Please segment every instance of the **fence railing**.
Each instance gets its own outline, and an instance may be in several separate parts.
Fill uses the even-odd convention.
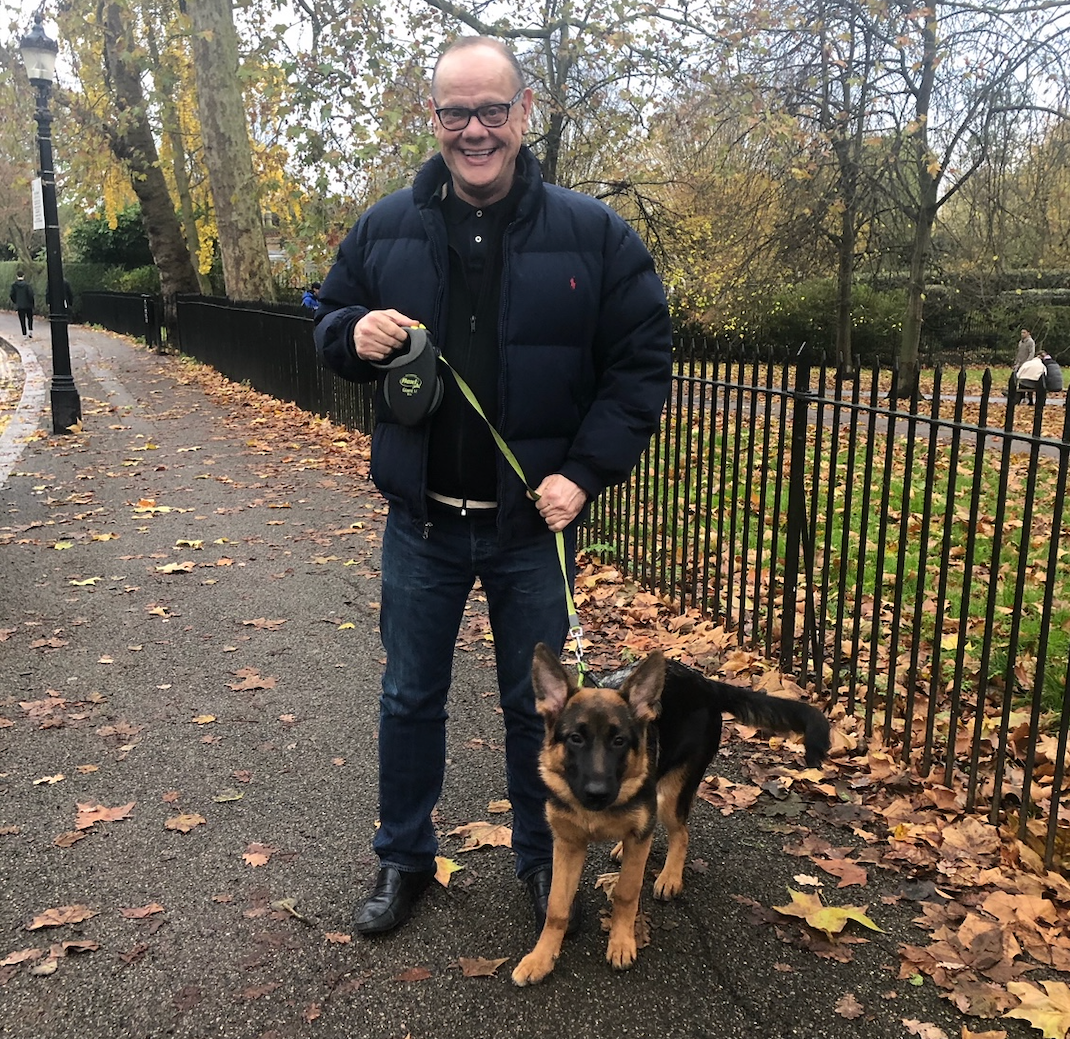
[[[83,323],[100,325],[112,331],[144,339],[150,346],[159,347],[162,341],[163,306],[160,296],[144,294],[97,291],[88,291],[81,294],[80,319]]]
[[[965,785],[968,810],[985,809],[993,820],[1015,815],[1020,834],[1051,860],[1062,857],[1067,811],[1063,786],[1070,713],[1070,586],[1067,476],[1070,469],[1070,410],[1040,395],[1034,408],[1021,405],[987,373],[971,384],[966,372],[934,372],[928,393],[897,401],[896,373],[873,370],[848,383],[823,368],[706,360],[697,351],[679,361],[664,425],[629,481],[602,496],[590,521],[592,541],[610,545],[619,565],[681,609],[694,608],[736,632],[741,642],[761,647],[784,671],[804,677],[854,715],[903,761]]]
[[[629,481],[600,497],[588,521],[588,542],[607,546],[618,566],[680,610],[697,609],[853,714],[903,762],[966,788],[967,808],[1017,822],[1019,833],[1051,863],[1070,860],[1070,811],[1065,790],[1070,710],[1070,544],[1067,480],[1070,469],[1070,410],[1041,395],[1035,408],[1016,403],[992,376],[938,370],[926,374],[925,393],[898,399],[895,373],[873,369],[848,382],[825,368],[777,364],[771,359],[721,360],[705,355],[705,344],[680,345],[665,421]],[[176,305],[181,349],[231,378],[367,433],[373,424],[371,388],[347,383],[318,366],[308,317],[198,297],[181,297]]]
[[[373,387],[351,383],[319,366],[313,341],[311,316],[284,305],[269,306],[239,305],[224,299],[195,296],[178,296],[177,303],[178,346],[185,353],[215,368],[233,381],[248,381],[255,389],[352,428],[370,433],[374,420]]]

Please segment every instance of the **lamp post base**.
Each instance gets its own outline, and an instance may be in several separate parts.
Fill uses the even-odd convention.
[[[55,434],[64,435],[79,431],[81,420],[81,411],[80,396],[72,379],[62,380],[54,378],[51,389],[51,401],[53,428]]]

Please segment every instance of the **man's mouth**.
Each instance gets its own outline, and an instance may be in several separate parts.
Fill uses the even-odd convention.
[[[487,158],[494,153],[496,149],[490,148],[492,149],[472,150],[464,150],[463,154],[466,158],[473,159],[480,159]]]

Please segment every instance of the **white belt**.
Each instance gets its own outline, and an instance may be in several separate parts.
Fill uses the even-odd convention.
[[[498,508],[497,502],[457,498],[428,491],[426,496],[437,502],[462,510],[470,509],[477,510],[486,510]]]

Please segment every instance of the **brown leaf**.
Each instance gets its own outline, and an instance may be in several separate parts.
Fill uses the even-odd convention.
[[[257,867],[266,864],[274,853],[279,850],[275,847],[257,843],[250,843],[246,849],[243,858],[250,866]]]
[[[424,967],[413,967],[395,976],[392,980],[403,982],[414,982],[428,979],[432,976],[431,971]]]
[[[206,819],[198,813],[184,813],[179,815],[170,817],[165,821],[164,825],[166,829],[183,833],[188,833],[195,827],[201,825],[206,824]]]
[[[29,948],[11,953],[0,962],[0,967],[12,965],[40,958],[44,954],[43,950],[35,948]]]
[[[482,847],[511,847],[511,828],[503,824],[494,824],[484,821],[479,821],[460,826],[448,832],[448,836],[461,836],[465,838],[465,844],[457,851],[462,852],[472,851]]]
[[[325,939],[328,943],[339,944],[348,944],[352,942],[351,935],[339,932],[327,932],[325,935]]]
[[[262,617],[257,619],[241,621],[244,626],[251,626],[257,629],[264,630],[277,631],[283,625],[287,623],[286,619],[266,619]]]
[[[144,906],[135,908],[120,908],[120,912],[123,917],[127,919],[143,919],[157,913],[164,912],[164,907],[154,902]]]
[[[24,927],[28,930],[33,930],[45,927],[61,926],[70,923],[79,923],[92,917],[97,914],[84,905],[79,904],[52,908],[46,910],[34,918]]]
[[[55,839],[53,843],[57,846],[64,848],[68,848],[78,841],[87,836],[86,832],[77,830],[62,834]]]
[[[934,1024],[928,1023],[924,1023],[916,1019],[903,1019],[902,1022],[907,1031],[911,1034],[919,1037],[919,1039],[948,1039],[947,1034],[940,1028]]]
[[[848,992],[840,998],[834,1009],[837,1014],[842,1017],[849,1020],[853,1020],[863,1015],[865,1011],[863,1007],[852,992]]]
[[[494,976],[497,969],[507,961],[508,957],[496,959],[472,958],[459,957],[458,961],[464,977],[489,977]]]
[[[109,822],[120,821],[128,818],[136,802],[129,802],[128,804],[114,808],[108,808],[102,805],[77,803],[78,812],[76,820],[76,829],[81,830],[90,828],[99,822]]]
[[[315,1003],[311,1003],[306,1007],[302,1016],[307,1023],[311,1023],[320,1017],[322,1012],[320,1006]]]

